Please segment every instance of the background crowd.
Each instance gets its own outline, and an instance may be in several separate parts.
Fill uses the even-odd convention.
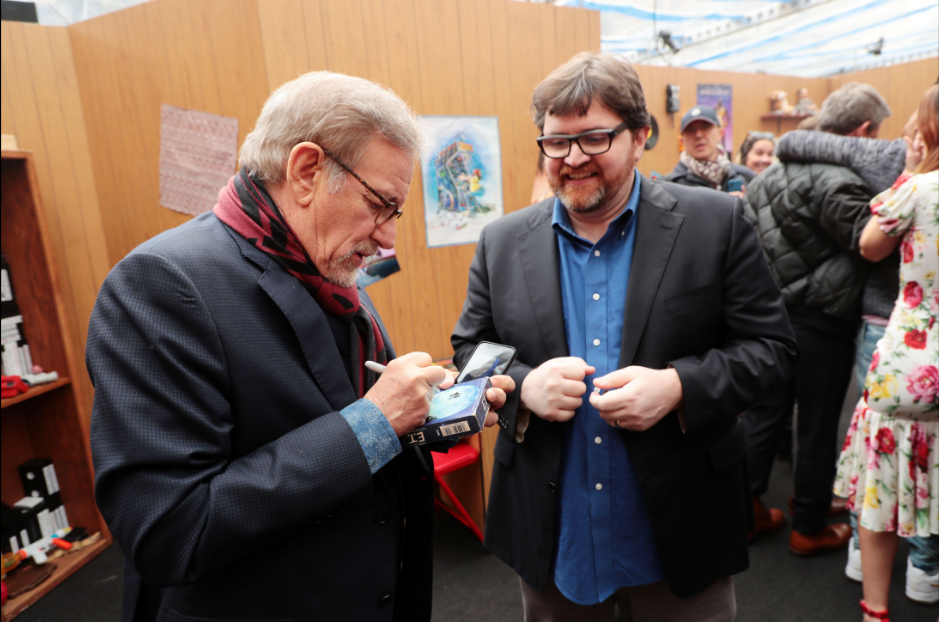
[[[848,547],[846,577],[864,584],[864,620],[885,619],[892,563],[899,537],[910,538],[905,595],[919,603],[939,603],[939,480],[937,434],[939,430],[936,317],[939,304],[937,227],[939,223],[939,141],[937,137],[937,85],[928,89],[897,141],[878,140],[879,126],[892,112],[886,100],[870,85],[851,82],[829,95],[816,115],[779,140],[770,133],[749,132],[733,162],[722,146],[723,131],[713,108],[695,105],[681,120],[683,147],[678,164],[665,179],[679,184],[709,187],[741,196],[785,301],[800,347],[799,371],[783,389],[744,413],[756,528],[748,534],[751,540],[787,525],[784,511],[761,504],[775,459],[797,404],[797,433],[789,548],[796,555],[810,555]],[[853,371],[861,395],[839,458],[838,418]],[[826,518],[850,510],[851,524],[826,525]]]

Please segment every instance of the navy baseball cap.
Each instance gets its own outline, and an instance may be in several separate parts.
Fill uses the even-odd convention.
[[[697,105],[686,112],[681,121],[680,133],[684,133],[688,125],[697,120],[703,120],[715,125],[719,126],[720,122],[716,113],[712,107],[704,105]]]

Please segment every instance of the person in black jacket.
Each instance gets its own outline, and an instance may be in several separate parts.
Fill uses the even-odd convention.
[[[633,68],[618,56],[586,51],[551,73],[534,91],[532,108],[549,182],[556,195],[498,220],[483,229],[470,270],[467,298],[451,339],[457,363],[464,363],[480,340],[496,341],[516,347],[517,359],[509,372],[518,387],[500,413],[484,545],[519,574],[526,620],[612,620],[615,603],[629,620],[729,622],[736,612],[732,576],[748,568],[747,530],[753,527],[745,460],[746,435],[738,414],[782,386],[794,371],[797,351],[781,297],[739,199],[713,190],[647,180],[634,167],[643,150],[649,122],[642,87]]]
[[[780,149],[780,160],[752,181],[745,200],[748,216],[756,228],[772,272],[783,293],[802,354],[798,373],[783,389],[743,414],[749,438],[749,466],[757,526],[750,538],[781,528],[786,523],[781,510],[764,508],[759,498],[767,489],[776,451],[794,403],[798,400],[798,445],[793,502],[794,519],[789,548],[794,554],[809,555],[846,546],[852,532],[847,524],[825,525],[830,507],[837,454],[837,427],[852,369],[867,263],[860,257],[856,241],[870,215],[868,204],[874,192],[853,169],[823,161],[792,160],[785,149]],[[880,124],[891,112],[883,98],[870,86],[851,82],[827,97],[818,116],[817,131],[846,136],[876,137]],[[804,152],[792,143],[798,136],[787,141],[788,152]]]
[[[681,185],[710,188],[727,192],[742,198],[743,190],[731,190],[729,186],[732,181],[739,180],[744,187],[756,175],[747,167],[730,162],[726,154],[722,152],[720,147],[723,131],[716,111],[709,106],[698,105],[686,112],[681,121],[681,131],[684,148],[680,155],[679,163],[665,179]]]

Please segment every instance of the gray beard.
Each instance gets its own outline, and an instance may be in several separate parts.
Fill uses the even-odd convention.
[[[331,267],[326,277],[330,282],[340,287],[346,288],[355,286],[358,269],[349,270],[336,266],[338,267]]]

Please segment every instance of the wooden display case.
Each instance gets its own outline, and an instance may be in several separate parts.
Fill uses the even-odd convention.
[[[2,151],[2,176],[0,180],[0,242],[9,263],[14,293],[23,318],[23,330],[28,341],[34,363],[59,374],[58,382],[38,386],[23,394],[0,401],[0,499],[10,506],[24,496],[17,466],[30,458],[43,457],[53,459],[61,490],[61,497],[71,525],[85,527],[90,534],[101,532],[104,538],[98,544],[55,561],[56,570],[52,577],[35,589],[7,602],[2,608],[3,620],[12,619],[111,544],[111,537],[95,503],[88,431],[82,423],[72,382],[73,372],[69,367],[71,342],[63,316],[63,306],[48,241],[48,236],[31,153],[23,151]]]

